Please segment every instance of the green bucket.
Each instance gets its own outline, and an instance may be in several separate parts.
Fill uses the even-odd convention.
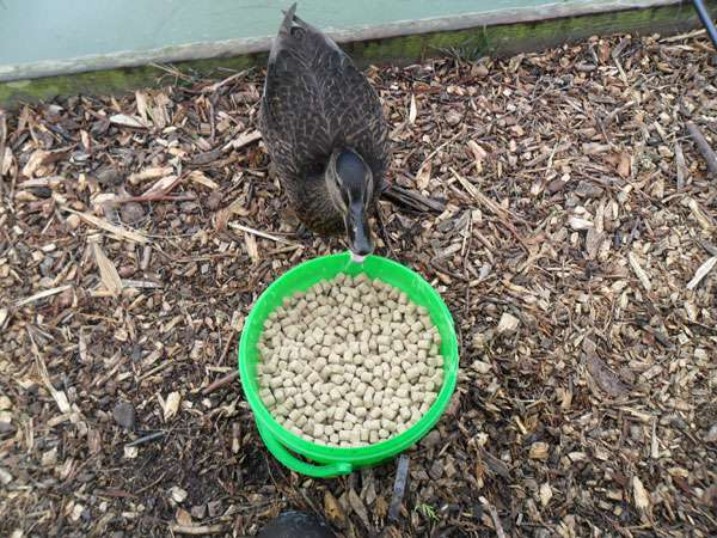
[[[241,381],[246,398],[254,414],[260,436],[271,453],[285,466],[298,473],[317,478],[325,478],[348,474],[358,468],[377,465],[401,453],[424,437],[438,421],[448,405],[456,385],[459,359],[457,340],[453,320],[447,307],[437,292],[421,276],[404,266],[388,259],[373,255],[360,264],[351,261],[349,252],[312,259],[294,267],[279,278],[260,296],[246,320],[239,344],[238,363]],[[259,359],[257,348],[264,322],[270,313],[280,305],[285,297],[307,289],[322,280],[331,279],[342,272],[352,276],[362,273],[373,279],[377,278],[405,292],[413,302],[427,308],[442,338],[441,351],[444,358],[444,382],[435,402],[418,422],[399,435],[372,445],[354,448],[334,447],[313,443],[287,430],[274,419],[260,397],[256,373],[256,365]],[[303,456],[309,463],[296,456]]]

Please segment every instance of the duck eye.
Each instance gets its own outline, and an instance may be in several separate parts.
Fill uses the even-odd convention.
[[[293,37],[299,40],[303,39],[305,35],[305,31],[303,28],[295,26],[291,28],[290,32],[292,36]]]

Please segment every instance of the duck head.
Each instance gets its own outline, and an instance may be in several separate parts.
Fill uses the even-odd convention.
[[[325,172],[325,178],[332,202],[343,216],[348,239],[349,247],[355,258],[359,261],[373,252],[374,247],[368,222],[368,208],[373,198],[374,184],[373,175],[370,168],[359,154],[350,149],[343,148],[334,151],[331,156]]]

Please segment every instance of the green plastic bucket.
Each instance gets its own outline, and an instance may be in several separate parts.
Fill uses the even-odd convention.
[[[332,477],[347,474],[358,468],[376,465],[390,459],[416,443],[430,431],[445,411],[456,385],[459,359],[456,333],[450,312],[438,293],[421,276],[404,266],[388,259],[373,255],[360,264],[351,261],[350,252],[312,259],[294,267],[279,278],[260,296],[246,320],[239,344],[238,363],[241,381],[246,398],[254,414],[259,433],[269,451],[286,467],[301,474],[319,478]],[[283,299],[299,291],[304,291],[318,282],[332,278],[342,273],[354,276],[363,272],[372,279],[377,278],[405,292],[413,302],[427,308],[442,338],[441,351],[444,358],[444,382],[435,402],[418,422],[399,435],[372,445],[354,448],[334,447],[313,443],[287,430],[274,419],[260,397],[255,366],[259,359],[257,348],[265,320],[272,311],[281,305]],[[309,461],[301,460],[298,455]]]

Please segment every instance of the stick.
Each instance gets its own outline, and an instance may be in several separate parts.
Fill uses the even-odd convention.
[[[497,538],[507,538],[504,530],[500,519],[496,509],[491,503],[486,500],[485,503],[486,504],[494,524],[496,532]]]
[[[229,223],[228,227],[266,239],[285,244],[290,245],[294,245],[295,243],[281,237],[257,230],[253,228],[236,223]]]
[[[166,195],[159,193],[155,194],[135,196],[131,196],[115,199],[110,201],[111,204],[116,205],[132,202],[139,202],[137,203],[146,202],[169,201],[191,201],[196,200],[196,196],[191,194],[185,195]]]
[[[212,383],[202,390],[202,395],[206,396],[207,395],[223,387],[232,383],[238,376],[238,372],[235,370],[220,378]]]
[[[202,535],[223,533],[225,529],[224,525],[198,526],[192,526],[176,524],[170,524],[170,530],[175,533],[199,536]]]
[[[72,288],[72,284],[67,284],[62,286],[61,286],[50,289],[44,290],[23,299],[16,301],[15,306],[18,307],[38,301],[44,298],[52,296]]]
[[[703,156],[706,162],[708,168],[713,175],[717,176],[717,156],[705,138],[702,132],[697,125],[692,122],[687,122],[686,126],[691,136],[695,142],[700,152]]]
[[[166,431],[157,431],[139,438],[135,440],[125,444],[125,447],[134,447],[139,446],[143,444],[148,443],[161,438],[166,435]]]
[[[712,256],[699,267],[691,281],[686,286],[688,290],[693,290],[716,265],[717,267],[717,256]]]

